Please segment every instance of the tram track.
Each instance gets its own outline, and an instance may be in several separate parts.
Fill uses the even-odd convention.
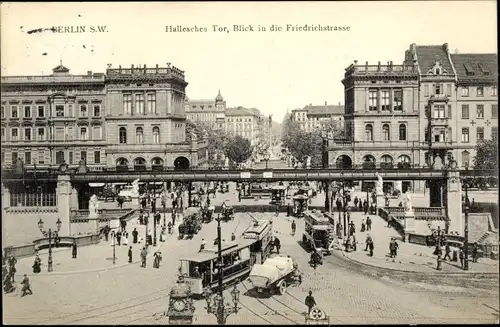
[[[251,298],[253,298],[268,309],[276,315],[277,315],[283,318],[296,325],[301,324],[289,318],[285,315],[281,313],[264,302],[260,299],[253,297]],[[240,282],[248,293],[251,290],[244,284],[246,283]]]

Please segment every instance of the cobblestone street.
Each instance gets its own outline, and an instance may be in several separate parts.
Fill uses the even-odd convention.
[[[312,290],[318,304],[330,317],[330,324],[427,323],[494,323],[498,311],[498,293],[457,288],[438,288],[422,283],[397,283],[388,279],[381,279],[353,270],[342,260],[334,256],[326,258],[325,263],[314,271],[308,264],[309,255],[299,244],[304,226],[302,220],[297,219],[297,233],[293,238],[290,233],[291,218],[282,213],[278,218],[271,213],[237,213],[235,220],[222,225],[223,237],[228,239],[233,231],[238,235],[250,224],[250,214],[258,219],[272,219],[276,235],[281,241],[283,254],[292,256],[299,264],[299,268],[303,275],[303,285],[290,288],[285,295],[264,299],[257,299],[244,294],[250,286],[246,281],[239,286],[241,291],[240,301],[242,308],[239,313],[228,318],[228,324],[291,324],[304,323],[304,299],[308,291]],[[125,247],[119,247],[117,268],[112,269],[109,260],[111,246],[104,244],[80,249],[79,256],[74,262],[85,262],[93,272],[56,273],[64,265],[69,271],[70,253],[64,250],[55,252],[55,261],[60,260],[62,265],[56,265],[54,273],[30,277],[34,295],[21,298],[19,292],[4,296],[4,321],[9,324],[166,324],[169,320],[163,315],[167,308],[169,291],[176,281],[176,273],[179,259],[197,252],[202,237],[209,243],[216,237],[215,222],[204,225],[199,234],[192,240],[179,240],[173,235],[160,245],[164,260],[160,269],[152,269],[152,258],[148,259],[148,267],[144,270],[137,264],[122,264],[125,259]],[[196,301],[195,324],[216,324],[215,316],[207,314],[204,309],[205,301]],[[31,259],[22,259],[18,269],[20,273],[29,266]],[[68,259],[60,258],[64,254]]]

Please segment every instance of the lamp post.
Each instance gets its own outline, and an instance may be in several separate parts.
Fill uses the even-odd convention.
[[[441,226],[438,226],[437,233],[437,241],[436,252],[435,250],[437,257],[437,265],[436,269],[439,271],[442,270],[441,259],[442,252],[441,245],[441,237],[442,239],[443,232],[440,227]]]
[[[218,257],[218,287],[217,294],[213,295],[209,287],[205,288],[203,293],[207,304],[206,309],[208,313],[214,314],[217,318],[217,323],[220,325],[224,325],[228,316],[239,311],[238,305],[240,292],[237,288],[237,284],[235,284],[233,289],[231,292],[233,304],[232,307],[230,304],[224,305],[223,288],[223,271],[221,235],[220,214],[218,214],[216,219],[217,223]]]
[[[51,245],[52,239],[52,235],[53,231],[50,227],[48,231],[45,231],[43,228],[44,223],[42,219],[40,218],[38,222],[38,226],[41,232],[44,237],[48,237],[49,243],[49,250],[48,255],[49,253],[48,260],[48,272],[52,272],[53,270],[52,249]],[[56,232],[59,232],[61,227],[62,223],[58,217],[58,219],[56,223]]]
[[[268,168],[268,162],[270,158],[269,152],[266,152],[264,155],[264,159],[266,163],[266,171]]]
[[[468,271],[469,266],[468,261],[469,255],[468,246],[469,240],[468,231],[469,233],[468,226],[468,217],[470,209],[470,204],[468,196],[468,181],[464,179],[465,185],[465,205],[464,212],[465,210],[464,233],[465,242],[464,247],[464,256],[465,258],[463,270]],[[465,161],[465,165],[466,175],[467,177],[468,171],[469,163]]]

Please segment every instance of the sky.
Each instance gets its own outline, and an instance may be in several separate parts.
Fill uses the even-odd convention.
[[[341,2],[223,2],[31,3],[2,3],[0,12],[1,42],[1,75],[34,75],[47,74],[62,61],[72,74],[84,74],[88,71],[105,72],[107,65],[127,67],[132,65],[165,66],[168,62],[184,71],[188,84],[186,93],[190,99],[213,99],[220,90],[229,107],[240,106],[257,108],[265,115],[273,114],[273,120],[281,122],[287,111],[311,104],[318,105],[344,103],[344,90],[341,82],[345,70],[355,59],[360,64],[393,61],[395,65],[403,62],[405,52],[411,43],[423,45],[440,45],[447,42],[454,52],[456,48],[461,53],[497,53],[496,1],[423,1],[381,2],[346,1]],[[312,25],[349,27],[349,31],[286,31],[287,24],[294,26]],[[28,34],[31,29],[84,25],[85,33],[64,33],[45,31]],[[166,26],[207,27],[207,32],[166,32]],[[252,26],[254,31],[234,31],[234,25]],[[106,26],[105,32],[91,33],[90,26]],[[271,31],[271,25],[281,26],[283,31]],[[230,31],[213,31],[213,24]],[[265,27],[267,31],[258,31],[259,25]]]

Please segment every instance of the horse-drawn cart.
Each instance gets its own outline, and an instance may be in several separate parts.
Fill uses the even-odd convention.
[[[214,212],[215,212],[215,207],[213,206],[208,206],[210,207],[204,206],[202,209],[202,222],[205,223],[209,223],[212,221]]]
[[[283,295],[286,291],[287,286],[296,283],[300,278],[300,274],[296,266],[290,257],[275,257],[266,259],[263,264],[255,264],[250,272],[249,279],[254,288],[257,292],[267,292],[276,293]]]
[[[193,235],[198,233],[201,228],[202,217],[201,208],[197,207],[188,207],[184,213],[184,217],[183,222],[179,225],[178,229],[179,233],[179,239],[183,239],[186,234],[189,240],[194,236]]]

